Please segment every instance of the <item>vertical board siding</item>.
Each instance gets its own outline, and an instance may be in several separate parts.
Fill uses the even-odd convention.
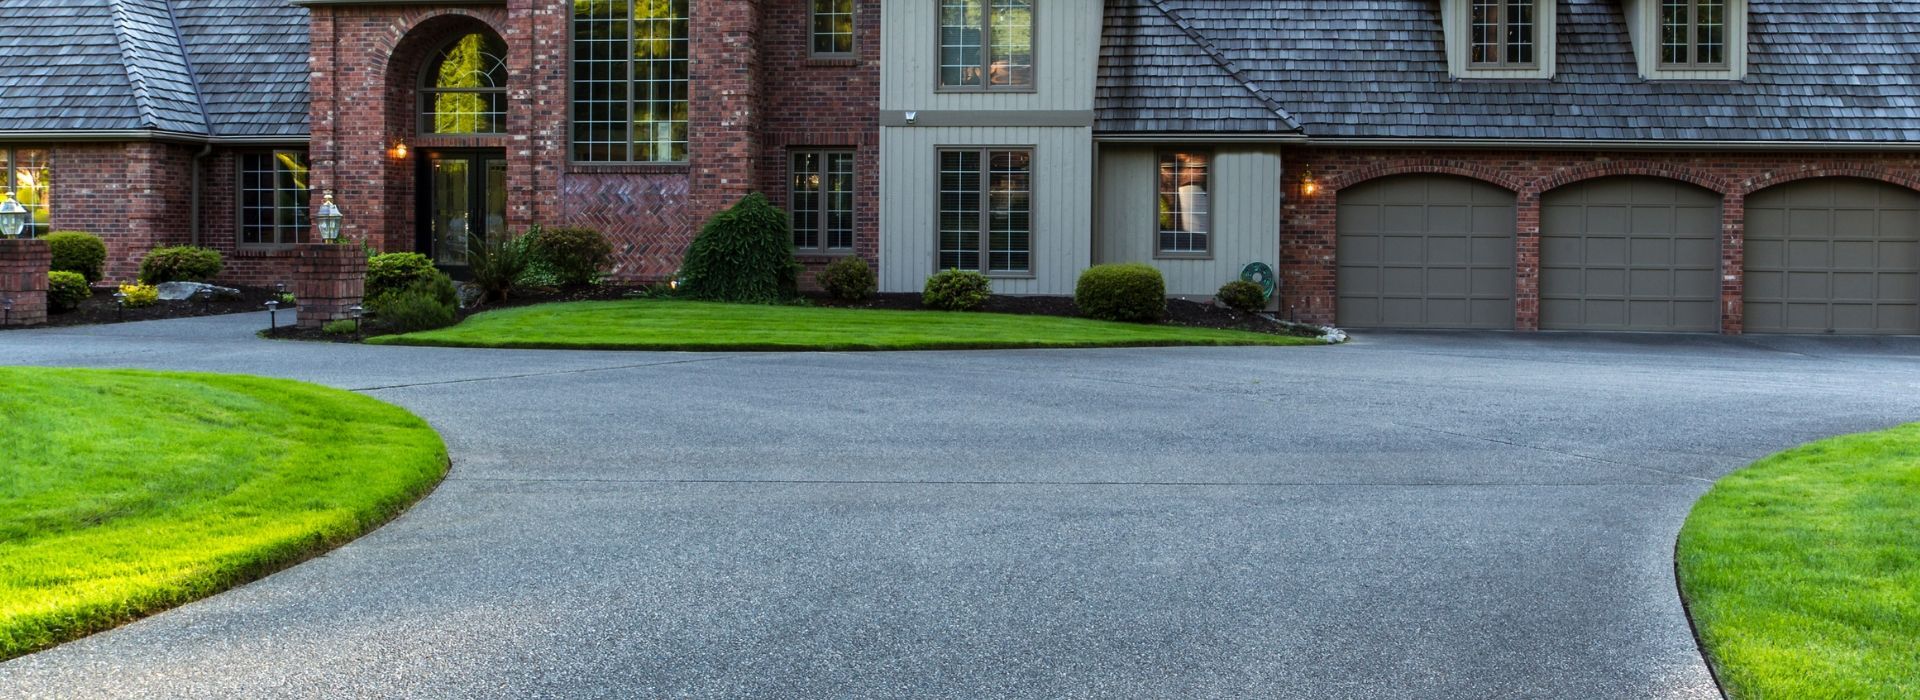
[[[882,128],[881,201],[881,292],[919,292],[928,276],[936,271],[938,152],[942,147],[997,146],[1033,149],[1033,186],[1032,279],[995,278],[994,292],[1012,295],[1070,295],[1078,274],[1091,260],[1092,174],[1091,129],[1030,127],[1008,128],[957,127],[945,128]]]
[[[1212,212],[1212,255],[1210,259],[1154,259],[1158,228],[1158,151],[1151,146],[1105,146],[1100,152],[1099,216],[1095,247],[1096,263],[1142,262],[1154,266],[1164,274],[1169,296],[1210,299],[1224,283],[1237,278],[1248,263],[1262,261],[1278,271],[1282,204],[1282,160],[1278,150],[1240,147],[1211,148],[1214,155],[1209,202]]]
[[[881,110],[1066,110],[1089,111],[1093,109],[1103,11],[1102,3],[1092,0],[1035,0],[1035,92],[937,92],[938,4],[937,0],[885,0],[883,13]]]

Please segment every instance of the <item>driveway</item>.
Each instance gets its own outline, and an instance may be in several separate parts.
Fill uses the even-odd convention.
[[[652,354],[439,350],[267,342],[250,336],[266,319],[248,316],[0,334],[0,363],[244,371],[360,390],[419,412],[445,434],[456,464],[448,481],[400,520],[340,550],[242,588],[0,667],[0,697],[71,698],[1204,697],[1717,698],[1676,594],[1670,552],[1687,510],[1714,478],[1795,443],[1920,419],[1920,341],[1545,334],[1370,334],[1344,347],[865,354]]]

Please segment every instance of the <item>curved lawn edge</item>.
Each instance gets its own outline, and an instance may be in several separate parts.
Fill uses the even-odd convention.
[[[503,349],[727,352],[896,351],[1051,349],[1319,345],[1319,339],[1229,330],[1154,324],[1132,324],[1053,316],[724,304],[686,301],[630,300],[562,303],[494,310],[474,315],[456,326],[436,330],[368,338],[369,344]]]
[[[1730,698],[1786,698],[1920,697],[1920,546],[1920,423],[1882,431],[1826,439],[1780,452],[1722,479],[1694,506],[1675,544],[1675,567],[1683,601],[1710,667]]]
[[[252,582],[343,546],[393,521],[434,490],[451,468],[444,441],[423,419],[399,407],[360,394],[301,382],[240,375],[145,371],[0,367],[0,407],[10,419],[0,423],[0,463],[16,475],[0,474],[0,661],[57,646]],[[87,431],[73,420],[116,423],[105,431]]]

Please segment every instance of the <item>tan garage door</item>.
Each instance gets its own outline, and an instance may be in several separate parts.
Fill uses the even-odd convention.
[[[1831,178],[1793,183],[1756,192],[1746,200],[1745,330],[1758,333],[1920,334],[1920,192],[1870,180]]]
[[[1541,328],[1564,330],[1715,331],[1719,328],[1721,198],[1718,194],[1680,182],[1654,178],[1619,177],[1585,181],[1548,192],[1542,197],[1540,267]]]
[[[1340,191],[1337,210],[1338,322],[1343,326],[1373,328],[1512,329],[1515,194],[1481,181],[1448,176],[1408,175],[1371,181]]]

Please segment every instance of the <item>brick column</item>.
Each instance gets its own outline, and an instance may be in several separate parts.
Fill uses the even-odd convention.
[[[44,325],[47,316],[49,283],[48,274],[51,262],[50,248],[45,241],[36,239],[0,239],[0,303],[11,298],[13,308],[0,321],[13,326]]]
[[[1723,200],[1723,220],[1721,254],[1721,330],[1723,334],[1738,335],[1744,333],[1744,227],[1745,221],[1744,194],[1727,194]]]
[[[1541,198],[1539,192],[1530,189],[1516,195],[1515,281],[1514,295],[1515,309],[1515,331],[1538,331],[1540,327],[1540,235]]]
[[[297,245],[294,250],[294,290],[299,302],[297,325],[302,328],[318,328],[331,321],[353,318],[349,308],[362,303],[367,265],[366,255],[360,246],[317,243]]]

